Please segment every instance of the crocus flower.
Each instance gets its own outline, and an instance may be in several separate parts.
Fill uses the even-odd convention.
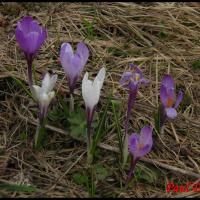
[[[88,78],[89,75],[87,71],[85,74],[82,83],[82,93],[86,108],[87,118],[87,135],[88,149],[90,148],[91,142],[91,135],[90,131],[91,129],[91,125],[95,108],[98,102],[99,101],[101,88],[102,88],[105,77],[105,73],[106,73],[104,66],[98,73],[96,77],[93,82],[90,80]],[[89,149],[88,151],[88,157],[92,155],[89,155]],[[90,160],[89,158],[87,159]],[[89,162],[91,161],[87,161]]]
[[[27,60],[28,66],[28,73],[29,85],[31,86],[33,85],[32,74],[32,65],[33,59],[36,53],[41,46],[44,42],[47,36],[47,32],[46,31],[43,27],[39,26],[38,22],[35,20],[30,16],[25,16],[27,17],[23,17],[17,24],[17,26],[15,32],[16,39],[25,55]]]
[[[41,147],[44,138],[45,130],[45,125],[47,121],[47,118],[46,118],[49,105],[51,101],[55,95],[55,93],[56,92],[52,91],[54,87],[57,80],[57,74],[53,75],[50,77],[49,73],[46,73],[42,81],[42,86],[33,85],[33,89],[32,91],[35,98],[38,101],[39,105],[38,121],[36,133],[35,138],[35,148],[37,148],[37,149]]]
[[[138,160],[142,157],[149,153],[151,149],[153,144],[152,135],[152,130],[153,130],[151,126],[145,125],[141,130],[141,132],[139,136],[137,133],[132,133],[130,137],[129,138],[129,152],[131,153],[131,157],[132,157],[130,170],[127,178],[127,182],[131,180],[133,173],[134,170]]]
[[[129,93],[128,105],[127,109],[127,113],[125,127],[125,135],[127,134],[128,128],[128,122],[130,117],[131,109],[135,101],[137,93],[139,86],[143,84],[145,85],[149,83],[149,81],[144,78],[141,70],[140,69],[140,68],[133,64],[131,64],[130,67],[130,71],[124,72],[119,82],[121,86],[122,86],[127,89],[128,89]]]
[[[68,81],[70,90],[70,94],[73,94],[73,92],[75,88],[76,83],[88,59],[89,55],[89,51],[86,45],[82,42],[81,42],[77,44],[77,49],[75,53],[74,53],[72,48],[70,44],[68,43],[63,43],[61,47],[60,56],[60,60],[63,68],[66,74]]]
[[[128,123],[130,118],[131,110],[135,102],[137,93],[139,86],[143,84],[145,85],[149,83],[149,81],[144,78],[143,75],[142,70],[141,72],[140,68],[133,64],[131,64],[130,67],[130,71],[124,72],[119,82],[121,86],[128,90],[129,93],[127,111],[126,110],[125,128],[125,133],[123,141],[123,162],[122,166],[124,166],[127,160],[128,154],[128,133],[127,135],[128,129]]]
[[[50,77],[49,73],[46,73],[42,81],[42,86],[33,85],[33,93],[35,97],[38,101],[40,110],[39,114],[39,118],[41,119],[45,117],[46,117],[47,113],[48,107],[51,101],[55,95],[55,93],[56,92],[52,91],[54,87],[57,80],[57,74],[54,75]]]
[[[182,100],[183,96],[183,92],[180,90],[176,99],[175,95],[175,91],[174,82],[173,78],[169,75],[165,75],[162,80],[162,81],[160,89],[160,98],[162,103],[164,114],[169,118],[173,119],[177,116],[177,112],[176,109],[177,109],[179,105]]]

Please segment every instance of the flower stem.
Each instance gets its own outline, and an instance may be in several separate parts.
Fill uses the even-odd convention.
[[[25,54],[25,55],[27,62],[28,68],[27,69],[27,73],[29,86],[32,92],[33,86],[32,88],[33,83],[32,72],[32,70],[33,56],[31,55]]]
[[[128,125],[130,117],[131,111],[132,108],[135,102],[136,97],[137,93],[137,88],[133,90],[130,90],[129,95],[128,102],[127,111],[125,123],[125,138],[128,132]]]
[[[91,129],[92,121],[94,113],[94,109],[95,111],[94,107],[92,110],[88,108],[86,109],[87,115],[87,164],[90,165],[93,161],[93,152],[91,151],[92,149],[92,140]]]
[[[70,93],[70,112],[74,112],[74,98],[73,93]]]
[[[128,127],[131,111],[132,108],[135,102],[136,97],[137,93],[137,86],[134,90],[130,90],[129,95],[128,101],[127,112],[125,122],[125,132],[123,142],[123,158],[122,167],[123,169],[127,161],[128,155]]]
[[[132,155],[131,159],[131,163],[129,172],[126,180],[126,183],[127,185],[132,178],[134,173],[134,170],[138,160],[140,159],[138,158],[134,159]]]
[[[46,131],[45,126],[47,121],[46,118],[38,118],[38,122],[37,127],[35,139],[35,149],[40,149],[42,146],[42,142],[44,138],[45,134],[45,129]]]

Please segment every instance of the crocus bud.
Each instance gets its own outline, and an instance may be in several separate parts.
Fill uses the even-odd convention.
[[[39,118],[44,118],[47,114],[47,110],[49,105],[51,101],[55,95],[55,93],[56,92],[52,91],[54,87],[57,80],[57,74],[54,75],[50,77],[49,73],[46,73],[43,80],[42,81],[42,87],[35,85],[33,85],[33,93],[34,97],[38,100],[39,104],[40,110]]]
[[[25,16],[27,17],[22,18],[17,24],[16,30],[15,31],[16,39],[24,53],[27,55],[33,56],[41,46],[44,42],[47,36],[47,32],[46,31],[43,27],[39,26],[37,21],[35,20],[30,16]]]
[[[68,43],[63,43],[61,47],[60,56],[60,60],[63,68],[67,77],[71,94],[73,94],[73,92],[75,88],[76,83],[87,61],[89,56],[89,51],[86,45],[82,42],[81,42],[77,44],[77,49],[75,53],[74,53],[72,48],[70,44]]]
[[[86,107],[90,114],[93,112],[94,108],[98,102],[99,100],[101,88],[102,88],[105,76],[105,72],[106,72],[104,67],[101,69],[96,77],[93,82],[90,80],[88,78],[89,75],[87,71],[85,74],[82,83],[82,93],[83,97]]]
[[[17,26],[15,30],[15,33],[16,39],[25,55],[27,61],[28,67],[27,72],[29,85],[32,92],[33,89],[32,86],[33,85],[32,70],[32,64],[34,57],[38,50],[44,42],[47,36],[47,32],[46,31],[43,27],[39,26],[37,21],[35,20],[30,16],[27,16],[23,18],[17,23]]]
[[[93,82],[90,80],[88,78],[89,75],[87,71],[85,74],[82,83],[82,93],[86,108],[87,120],[87,148],[88,148],[87,152],[88,154],[87,159],[87,163],[90,164],[92,163],[93,157],[93,156],[90,151],[91,149],[91,139],[92,141],[91,132],[91,127],[93,116],[95,110],[95,106],[96,106],[99,100],[101,88],[102,88],[105,77],[105,73],[106,73],[104,66],[98,73],[96,77]]]

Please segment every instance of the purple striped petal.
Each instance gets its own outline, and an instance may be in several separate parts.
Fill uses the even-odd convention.
[[[162,104],[166,107],[167,106],[167,102],[168,98],[166,87],[163,85],[161,85],[160,90],[160,97]]]
[[[164,85],[167,89],[169,88],[173,89],[172,88],[174,89],[174,82],[173,78],[169,75],[165,75],[162,80],[162,81],[161,85]]]
[[[138,143],[139,139],[139,135],[136,133],[132,133],[130,137],[129,138],[129,150],[131,153],[131,154],[135,155],[135,154],[137,150]]]
[[[25,16],[27,17],[22,18],[17,24],[16,30],[15,31],[16,39],[19,44],[21,48],[26,54],[30,54],[34,55],[44,42],[47,36],[47,33],[45,29],[40,26],[39,26],[38,22],[31,17],[29,16]]]
[[[179,105],[183,98],[183,93],[180,89],[178,95],[174,108],[176,109]]]
[[[151,126],[145,125],[147,126],[144,126],[141,130],[140,136],[139,143],[141,143],[145,145],[147,144],[151,144],[152,142],[152,130],[153,130]]]
[[[86,63],[88,59],[89,55],[89,51],[87,46],[82,42],[81,42],[77,44],[77,49],[76,54],[80,55],[82,64],[81,68],[82,67],[86,64]]]

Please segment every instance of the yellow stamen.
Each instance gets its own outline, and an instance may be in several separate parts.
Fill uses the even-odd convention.
[[[140,80],[140,74],[137,74],[136,72],[135,76],[135,80],[138,81]]]

